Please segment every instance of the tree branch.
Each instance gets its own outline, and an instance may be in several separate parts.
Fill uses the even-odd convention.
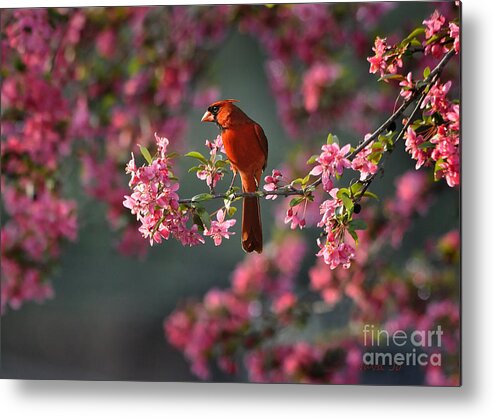
[[[404,113],[407,108],[419,98],[418,103],[394,142],[394,144],[401,139],[421,105],[427,94],[422,94],[426,87],[436,81],[448,62],[455,54],[454,48],[446,53],[442,59],[437,65],[423,81],[421,86],[415,89],[409,99],[405,100],[397,110],[384,122],[365,140],[360,143],[348,156],[348,160],[352,161],[364,148],[377,139],[379,135],[383,132]],[[319,178],[304,189],[298,189],[290,185],[278,189],[273,191],[264,191],[260,190],[256,192],[228,193],[213,194],[209,200],[216,199],[228,199],[235,200],[236,198],[278,196],[308,196],[310,192],[321,184],[323,179]],[[375,178],[377,173],[363,181],[366,190]],[[185,204],[190,204],[198,202],[191,199],[181,199],[178,203]]]
[[[353,152],[349,154],[348,159],[351,160],[368,145],[372,142],[394,122],[398,119],[409,106],[410,104],[414,102],[426,87],[434,80],[435,76],[439,75],[449,60],[455,55],[455,51],[452,48],[442,59],[437,66],[433,69],[425,80],[423,80],[423,84],[420,88],[416,89],[408,100],[404,101],[398,109],[375,131],[365,140],[359,144]]]

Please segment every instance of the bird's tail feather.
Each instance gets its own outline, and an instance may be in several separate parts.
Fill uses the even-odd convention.
[[[260,208],[259,197],[248,197],[243,199],[242,224],[242,247],[247,252],[251,252],[255,251],[258,253],[262,253],[263,244],[262,229]],[[258,188],[258,184],[260,177],[260,171],[257,178],[253,175],[246,175],[240,172],[244,192],[255,192]]]
[[[243,199],[242,229],[242,246],[245,251],[248,252],[256,251],[258,253],[262,252],[263,241],[261,220],[259,198],[257,197],[249,197]]]

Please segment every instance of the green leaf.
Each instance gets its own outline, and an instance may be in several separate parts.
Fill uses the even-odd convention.
[[[228,209],[228,215],[231,217],[236,213],[237,209],[236,207],[232,206]]]
[[[202,232],[204,231],[204,224],[202,220],[197,212],[194,212],[192,218],[193,223],[197,225],[199,230]]]
[[[435,42],[441,38],[443,37],[443,35],[439,33],[436,34],[431,37],[431,38],[426,41],[426,45],[429,45]]]
[[[141,153],[148,163],[148,164],[152,164],[152,158],[150,153],[146,147],[141,145],[139,145]]]
[[[424,69],[423,74],[423,76],[425,79],[428,78],[431,72],[431,70],[429,66],[428,66]]]
[[[346,194],[342,194],[341,197],[341,201],[342,199],[345,208],[349,211],[353,210],[354,204],[350,197]]]
[[[372,198],[378,200],[379,200],[378,196],[374,193],[369,191],[365,191],[365,194],[364,192],[363,196]]]
[[[376,152],[372,152],[372,153],[368,155],[367,159],[377,165],[382,157],[382,152],[380,151]]]
[[[185,157],[189,157],[194,158],[199,160],[205,164],[207,164],[208,161],[207,160],[201,153],[196,151],[193,151],[186,154],[185,153]]]
[[[147,148],[142,145],[139,145],[140,149],[140,152],[142,155],[146,160],[149,164],[152,164],[152,159],[151,154]]]
[[[307,161],[306,164],[312,164],[316,162],[316,159],[320,156],[317,154],[312,155]]]
[[[199,171],[202,168],[199,166],[194,166],[190,168],[189,167],[188,173]]]
[[[440,159],[436,161],[434,169],[434,174],[436,175],[437,172],[441,170],[442,170],[442,165],[444,162],[444,161],[441,157]]]
[[[289,204],[291,208],[292,207],[296,206],[303,202],[305,198],[302,195],[301,197],[297,197],[292,199]]]
[[[349,190],[346,188],[342,188],[338,190],[337,195],[336,193],[337,198],[342,199],[342,195],[344,195],[344,194],[349,197]]]
[[[431,141],[427,141],[423,143],[418,146],[419,149],[423,149],[432,148],[436,145],[430,142]]]
[[[329,132],[327,139],[327,144],[330,145],[330,144],[335,143],[339,144],[339,141],[337,136],[330,133]]]
[[[179,157],[179,153],[175,152],[172,152],[165,155],[169,158],[167,159],[173,159],[177,157]]]
[[[350,186],[351,194],[354,196],[362,189],[363,185],[361,183],[357,182]]]
[[[205,227],[210,228],[211,221],[210,220],[210,216],[206,209],[202,206],[196,206],[195,210],[195,214],[199,217],[201,222]]]
[[[215,162],[215,166],[218,168],[225,168],[228,164],[229,163],[223,160],[219,160]]]
[[[202,221],[205,227],[210,228],[211,224],[210,216],[208,212],[204,210],[199,213],[200,218]]]
[[[410,41],[417,36],[423,34],[425,31],[424,27],[419,27],[415,29],[402,41],[402,43],[400,44]]]
[[[378,81],[387,80],[397,80],[401,81],[405,79],[405,78],[403,75],[399,74],[388,74],[379,78]]]
[[[363,230],[367,229],[367,226],[365,222],[361,219],[355,219],[351,221],[351,225],[352,229],[357,230]]]
[[[200,193],[202,194],[198,194],[193,197],[192,198],[192,202],[196,202],[207,201],[213,199],[214,196],[212,194],[208,193]]]
[[[358,236],[354,229],[353,230],[350,226],[347,230],[351,236],[354,240],[357,245],[358,242]]]

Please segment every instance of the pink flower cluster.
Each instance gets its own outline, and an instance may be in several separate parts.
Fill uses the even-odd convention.
[[[320,176],[321,174],[322,183],[324,190],[329,193],[333,187],[333,180],[337,174],[337,176],[342,175],[344,169],[351,167],[351,162],[346,158],[350,148],[350,144],[347,144],[341,148],[336,142],[322,146],[322,152],[316,160],[319,163],[310,171],[310,175],[315,176]]]
[[[297,228],[302,229],[306,226],[305,213],[308,202],[307,200],[304,200],[304,204],[289,208],[286,213],[284,221],[285,224],[290,224],[290,228],[293,230]]]
[[[292,293],[293,281],[300,267],[300,263],[305,251],[304,243],[296,236],[288,236],[276,246],[267,248],[265,252],[259,255],[249,255],[248,259],[238,265],[232,276],[231,288],[223,290],[213,289],[208,292],[200,303],[190,303],[186,306],[173,312],[164,322],[164,328],[168,341],[175,347],[183,352],[192,365],[192,372],[202,379],[210,378],[210,361],[216,356],[219,368],[232,375],[239,370],[236,361],[237,353],[253,348],[262,340],[268,337],[270,331],[263,314],[268,314],[268,306],[275,313],[281,315],[285,324],[293,319],[290,311],[294,306],[296,299]],[[264,300],[266,295],[270,297],[266,307],[262,307],[261,296]]]
[[[16,310],[25,302],[34,300],[40,302],[54,294],[51,284],[46,275],[50,273],[49,265],[60,256],[61,248],[60,243],[64,240],[75,240],[77,233],[77,223],[75,206],[74,202],[62,199],[50,190],[38,191],[36,196],[29,195],[29,182],[24,190],[3,186],[2,196],[6,211],[10,217],[1,229],[2,251],[1,256],[2,264],[1,312],[5,312],[8,306]]]
[[[304,106],[308,113],[312,113],[317,111],[321,97],[325,89],[329,88],[337,79],[340,76],[341,72],[339,65],[332,63],[316,63],[306,71],[303,77],[302,90],[304,101]]]
[[[222,141],[222,137],[218,135],[215,141],[212,142],[207,139],[205,144],[209,151],[210,155],[210,159],[207,164],[201,164],[196,174],[199,179],[205,181],[209,188],[212,190],[214,189],[218,181],[222,179],[223,175],[221,168],[216,165],[216,160],[219,153],[225,153]]]
[[[398,84],[402,87],[400,94],[405,100],[409,100],[413,94],[414,84],[412,80],[412,72],[409,72],[405,79]]]
[[[121,204],[126,188],[125,179],[121,176],[122,166],[127,162],[129,153],[137,148],[137,144],[152,145],[152,135],[154,131],[165,132],[167,137],[174,138],[175,151],[181,151],[180,141],[186,132],[187,120],[178,110],[192,106],[218,94],[210,89],[204,89],[200,95],[194,89],[196,76],[205,65],[208,51],[222,39],[226,32],[225,20],[236,10],[227,6],[219,6],[214,8],[164,7],[159,9],[151,7],[125,7],[101,9],[98,13],[80,9],[80,16],[84,21],[84,35],[72,48],[69,54],[58,53],[57,63],[66,55],[74,58],[77,63],[77,70],[71,73],[71,86],[70,95],[77,103],[78,137],[83,145],[79,148],[83,154],[85,191],[92,197],[105,203],[110,224],[122,237],[117,247],[127,255],[143,255],[148,247],[135,231],[136,224]],[[64,31],[62,20],[55,25]],[[74,37],[70,28],[66,37]],[[118,68],[124,71],[112,71]]]
[[[199,233],[197,225],[193,224],[190,228],[186,225],[190,217],[190,209],[180,207],[178,192],[179,184],[173,181],[171,171],[172,163],[167,154],[168,139],[155,134],[157,149],[157,156],[147,165],[137,167],[133,155],[127,166],[126,171],[131,177],[129,184],[133,191],[132,195],[126,195],[123,203],[141,223],[139,230],[144,238],[149,239],[151,246],[154,242],[159,243],[163,240],[167,240],[171,235],[185,245],[193,246],[204,242],[203,238]]]
[[[376,55],[366,58],[370,64],[369,73],[375,73],[379,72],[381,77],[387,74],[396,74],[399,68],[402,68],[403,64],[402,57],[403,51],[395,52],[395,48],[387,44],[387,39],[385,38],[376,37],[375,43],[372,49]]]
[[[57,34],[54,31],[48,20],[48,9],[42,9],[32,10],[28,9],[19,9],[12,14],[13,22],[4,29],[9,47],[18,52],[22,61],[27,67],[41,71],[46,70],[45,66],[50,55],[50,44]]]
[[[430,187],[426,174],[422,172],[418,172],[411,170],[398,177],[395,182],[396,186],[396,190],[395,197],[385,202],[385,208],[388,214],[389,223],[386,227],[392,243],[395,247],[399,245],[405,232],[409,228],[413,216],[417,214],[423,214],[427,211],[430,201],[429,193]]]
[[[361,366],[361,352],[358,346],[350,341],[341,341],[335,344],[311,344],[304,342],[299,342],[292,345],[285,345],[261,348],[253,351],[248,355],[245,361],[249,374],[250,379],[255,382],[270,383],[286,382],[313,383],[354,384],[358,382]]]
[[[358,76],[342,57],[347,45],[351,45],[357,59],[367,48],[367,35],[373,31],[380,18],[393,7],[390,3],[369,4],[350,4],[336,12],[330,4],[296,4],[286,8],[256,8],[255,13],[243,15],[239,23],[240,29],[257,38],[265,50],[268,58],[266,65],[270,86],[276,98],[277,108],[284,127],[293,138],[308,137],[315,132],[322,132],[335,125],[356,127],[360,123],[364,113],[375,114],[372,108],[358,106],[359,99],[350,88],[336,81],[347,74]],[[348,114],[353,116],[341,124],[340,120]],[[364,89],[363,96],[370,95],[370,89]],[[391,109],[392,102],[385,109]]]
[[[234,235],[235,233],[229,231],[229,228],[236,224],[236,220],[233,219],[229,220],[225,220],[225,212],[221,208],[217,213],[217,220],[212,220],[210,228],[205,227],[204,234],[205,236],[209,236],[214,240],[214,244],[218,247],[221,243],[223,238],[229,239],[229,235]]]
[[[460,33],[459,26],[453,22],[449,22],[447,26],[446,18],[436,9],[429,19],[424,20],[423,23],[426,27],[425,32],[425,41],[423,41],[423,45],[425,48],[425,54],[431,54],[434,58],[439,58],[451,48],[447,45],[453,41],[453,48],[457,54],[460,50]]]
[[[329,194],[331,198],[324,201],[320,206],[320,214],[323,216],[317,226],[323,228],[325,239],[318,239],[317,242],[320,249],[316,256],[323,257],[324,262],[332,269],[334,269],[341,265],[346,269],[350,268],[351,261],[355,256],[355,249],[350,245],[345,242],[345,236],[346,226],[341,222],[339,217],[336,213],[337,209],[343,207],[342,201],[336,196],[339,189],[333,188]]]
[[[74,240],[77,235],[76,203],[63,197],[59,170],[62,160],[68,155],[75,133],[75,120],[71,120],[70,106],[63,93],[73,62],[59,57],[68,48],[72,48],[83,26],[79,12],[66,12],[64,17],[67,27],[67,35],[63,42],[55,46],[53,41],[61,36],[60,28],[51,24],[47,9],[24,9],[7,11],[1,15],[5,36],[2,40],[2,62],[3,76],[1,93],[2,111],[2,142],[1,153],[2,173],[1,177],[2,197],[6,220],[1,229],[2,240],[1,261],[2,266],[1,285],[1,312],[6,312],[8,306],[17,309],[26,301],[41,301],[54,295],[50,279],[54,265],[60,256],[62,243],[67,240]]]
[[[437,81],[430,89],[422,103],[423,114],[430,116],[438,114],[443,122],[438,124],[432,121],[417,127],[410,126],[405,133],[406,149],[417,162],[416,169],[433,162],[435,166],[435,175],[436,179],[444,177],[450,187],[454,187],[460,185],[460,161],[459,150],[460,110],[459,105],[453,103],[446,97],[451,87],[450,81],[444,84]]]
[[[265,177],[264,182],[265,183],[263,187],[265,191],[270,192],[277,190],[280,186],[279,185],[283,177],[283,175],[281,171],[276,169],[272,169],[272,174]],[[275,200],[277,197],[277,195],[268,195],[267,194],[266,199],[270,199]]]
[[[351,168],[356,171],[360,172],[360,180],[362,181],[367,180],[371,176],[375,174],[378,170],[378,166],[375,162],[370,160],[369,158],[374,151],[373,144],[369,144],[369,145],[362,149],[354,158],[351,163]],[[366,134],[363,140],[367,140],[371,134]]]

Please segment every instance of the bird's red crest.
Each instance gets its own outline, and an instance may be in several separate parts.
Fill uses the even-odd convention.
[[[225,99],[227,100],[222,100],[212,103],[210,106],[222,105],[226,103],[234,103],[239,102],[239,100],[233,99]]]

